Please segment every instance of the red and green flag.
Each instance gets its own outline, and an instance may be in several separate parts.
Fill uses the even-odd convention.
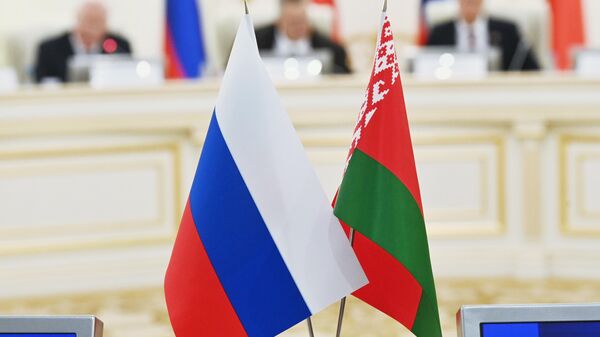
[[[344,176],[335,205],[335,214],[343,222],[355,230],[354,248],[370,282],[367,286],[355,292],[355,296],[395,319],[409,329],[418,337],[441,337],[441,330],[423,211],[401,81],[391,26],[384,12],[373,72],[355,131]]]

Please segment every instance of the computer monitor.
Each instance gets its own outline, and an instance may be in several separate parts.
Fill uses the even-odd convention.
[[[580,49],[574,52],[575,60],[575,72],[578,76],[583,77],[600,78],[600,49]]]
[[[99,64],[118,64],[129,61],[134,59],[130,55],[124,54],[115,54],[101,55],[91,54],[89,55],[75,55],[68,60],[67,65],[67,74],[69,82],[90,82],[91,70]]]
[[[302,80],[319,78],[324,74],[328,74],[332,72],[333,68],[333,55],[329,52],[325,50],[316,50],[308,55],[289,57],[282,57],[270,52],[261,52],[261,56],[264,64],[270,74],[274,80]]]
[[[499,69],[500,61],[500,51],[496,48],[492,48],[485,52],[462,52],[452,47],[423,47],[418,50],[409,64],[412,71],[416,78],[430,80],[446,80],[451,78],[458,79],[479,79],[484,78],[488,75],[489,71],[494,71]]]
[[[563,304],[561,305],[502,305],[480,306],[463,306],[457,314],[458,337],[596,337],[600,336],[600,304]]]
[[[21,316],[0,316],[0,337],[102,337],[103,329],[103,323],[98,319],[92,316],[29,316],[25,317]]]
[[[4,68],[0,66],[0,95],[4,93],[9,93],[13,92],[17,90],[19,85],[17,74],[15,70],[11,68]]]

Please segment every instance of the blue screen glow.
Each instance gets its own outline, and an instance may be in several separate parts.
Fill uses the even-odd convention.
[[[492,324],[482,324],[482,337],[526,337],[539,337],[539,323],[497,323]]]
[[[542,322],[540,323],[485,323],[481,324],[481,336],[484,337],[571,337],[596,337],[600,336],[600,322]]]

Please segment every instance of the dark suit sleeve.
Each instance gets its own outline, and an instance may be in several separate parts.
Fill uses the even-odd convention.
[[[505,69],[511,70],[532,71],[540,70],[540,67],[534,52],[530,45],[525,40],[519,31],[516,25],[512,24],[509,27],[507,34],[507,40],[511,42],[507,51],[511,57],[506,59]]]
[[[348,64],[348,58],[346,50],[342,46],[338,45],[334,45],[332,48],[334,56],[334,66],[333,73],[338,74],[348,74],[352,73],[352,71]]]
[[[446,44],[446,43],[443,38],[444,35],[440,26],[436,26],[429,33],[426,45],[429,46],[442,46]]]
[[[333,41],[329,38],[317,32],[313,32],[311,39],[311,44],[313,48],[318,49],[323,49],[328,51],[333,57],[333,68],[331,72],[335,74],[348,74],[353,73],[349,65],[347,52],[343,46]]]
[[[539,71],[541,68],[536,56],[532,49],[530,49],[525,60],[522,70],[527,71]]]
[[[255,31],[258,47],[261,50],[271,50],[274,48],[275,40],[275,25],[268,25],[260,28]]]
[[[106,38],[113,39],[117,44],[117,49],[114,53],[121,54],[126,54],[130,55],[133,53],[130,42],[124,37],[120,35],[114,34],[109,34]]]
[[[456,30],[454,21],[448,21],[435,26],[429,32],[426,46],[454,46],[456,42]]]
[[[124,39],[121,46],[123,53],[128,54],[132,54],[133,52],[130,44],[129,41],[128,41]]]
[[[517,28],[516,32],[518,37],[520,41],[524,41],[521,46],[525,54],[525,58],[521,70],[526,71],[539,71],[541,68],[534,51],[531,45],[525,41],[520,33]]]
[[[43,43],[38,46],[36,56],[36,60],[35,64],[34,75],[36,83],[40,83],[43,79],[47,77],[51,77],[55,76],[56,71],[52,65],[51,60],[49,48],[48,44]]]

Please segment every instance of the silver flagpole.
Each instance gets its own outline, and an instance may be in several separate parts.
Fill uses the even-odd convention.
[[[345,312],[346,303],[347,297],[345,297],[341,299],[340,305],[337,328],[336,335],[336,337],[340,337],[341,335],[342,325]],[[354,241],[355,234],[355,230],[351,228],[350,232],[350,236],[349,241],[350,239],[350,244],[353,245]]]
[[[343,320],[345,314],[345,310],[347,297],[345,297],[340,301],[340,306],[336,333],[336,337],[341,337],[341,335]],[[355,230],[351,228],[350,233],[350,238],[349,238],[351,246],[353,245],[354,241],[355,234]],[[384,0],[383,13],[387,13],[388,4],[388,0]]]
[[[313,328],[311,317],[310,317],[306,319],[307,323],[309,335],[309,337],[314,337],[314,333]]]

